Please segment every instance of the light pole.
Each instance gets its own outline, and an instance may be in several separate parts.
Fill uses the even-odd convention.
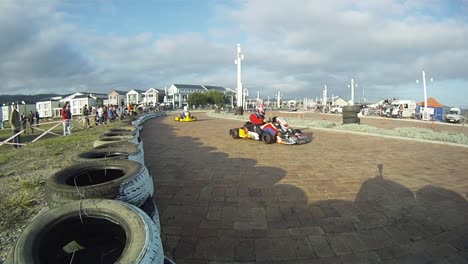
[[[422,115],[422,119],[425,120],[429,120],[429,113],[427,110],[428,106],[427,99],[427,93],[426,76],[424,69],[422,72],[423,83],[424,101],[424,109]],[[430,81],[433,82],[433,78],[431,78]],[[416,80],[416,83],[419,83],[419,80]]]
[[[324,113],[326,109],[325,110],[327,103],[327,87],[328,86],[324,85],[323,95],[322,102],[322,113]]]
[[[244,104],[243,99],[243,94],[245,94],[245,93],[242,88],[241,73],[241,63],[243,59],[244,61],[244,55],[241,50],[240,44],[237,44],[237,55],[235,60],[234,61],[234,62],[237,66],[237,107],[243,107]]]
[[[350,103],[351,101],[350,105],[354,105],[354,96],[355,98],[354,91],[355,87],[359,86],[358,85],[354,83],[354,79],[351,79],[351,84],[347,86],[349,87],[347,88],[351,88],[351,98]]]

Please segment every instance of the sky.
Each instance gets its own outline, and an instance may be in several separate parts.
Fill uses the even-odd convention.
[[[242,82],[251,97],[274,98],[279,91],[283,98],[297,99],[321,97],[326,84],[329,96],[334,95],[349,100],[352,95],[349,86],[352,78],[356,84],[355,100],[374,101],[381,98],[411,99],[419,102],[423,100],[422,70],[426,71],[427,95],[448,106],[468,106],[468,0],[329,0],[325,1],[311,0],[147,0],[143,1],[117,0],[0,0],[0,94],[24,94],[90,92],[108,93],[113,90],[147,89],[152,88],[164,89],[174,83],[216,85],[236,89],[237,67],[234,63],[237,44],[240,44],[245,58],[242,62]]]

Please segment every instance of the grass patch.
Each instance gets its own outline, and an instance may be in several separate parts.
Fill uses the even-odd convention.
[[[400,137],[420,139],[433,141],[446,142],[465,145],[468,145],[468,137],[462,133],[443,132],[438,132],[422,128],[397,128],[392,130],[388,129],[384,129],[366,125],[350,124],[343,124],[335,122],[323,120],[292,118],[287,118],[288,123],[292,126],[315,128],[324,128],[341,130],[359,132],[379,135],[383,135]],[[248,121],[250,115],[235,115],[227,113],[216,113],[208,112],[208,114],[213,116],[238,120]]]
[[[61,169],[72,164],[72,157],[84,151],[87,151],[93,148],[93,142],[98,139],[100,135],[106,132],[111,128],[124,125],[122,121],[118,121],[85,130],[78,124],[74,124],[74,128],[71,135],[63,137],[61,124],[52,131],[60,135],[47,135],[35,142],[24,146],[17,150],[13,150],[12,145],[5,145],[0,147],[0,210],[2,213],[0,220],[0,231],[7,233],[9,229],[21,227],[45,205],[44,198],[44,185],[46,178]],[[39,133],[31,134],[29,130],[27,136],[21,136],[22,142],[30,142],[35,138],[40,135]],[[0,132],[0,138],[6,139],[12,135],[11,130],[5,130]],[[41,124],[41,128],[46,129],[52,127],[45,125]]]

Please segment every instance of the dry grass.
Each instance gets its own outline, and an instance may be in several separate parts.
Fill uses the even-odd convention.
[[[2,215],[0,219],[0,264],[4,258],[22,230],[32,218],[45,206],[44,197],[44,185],[45,179],[57,171],[71,164],[73,156],[81,152],[91,149],[94,141],[111,127],[122,126],[122,121],[117,121],[108,124],[84,130],[80,124],[75,122],[72,134],[66,137],[49,135],[33,143],[16,150],[10,145],[0,146],[0,211]],[[27,135],[22,135],[22,142],[30,142],[40,134],[36,132],[34,136],[28,131]],[[0,130],[0,141],[10,137],[12,133],[11,129]],[[62,126],[60,125],[52,131],[62,135]],[[41,125],[42,129],[48,125]]]

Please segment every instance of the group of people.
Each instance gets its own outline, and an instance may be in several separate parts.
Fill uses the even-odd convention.
[[[30,111],[27,117],[24,112],[20,115],[16,104],[14,104],[12,112],[11,112],[9,120],[11,128],[12,128],[14,137],[13,138],[13,145],[14,149],[20,148],[21,140],[20,133],[22,127],[24,133],[27,133],[27,124],[29,123],[30,128],[33,134],[34,132],[34,125],[39,126],[39,119],[40,117],[38,112]]]

